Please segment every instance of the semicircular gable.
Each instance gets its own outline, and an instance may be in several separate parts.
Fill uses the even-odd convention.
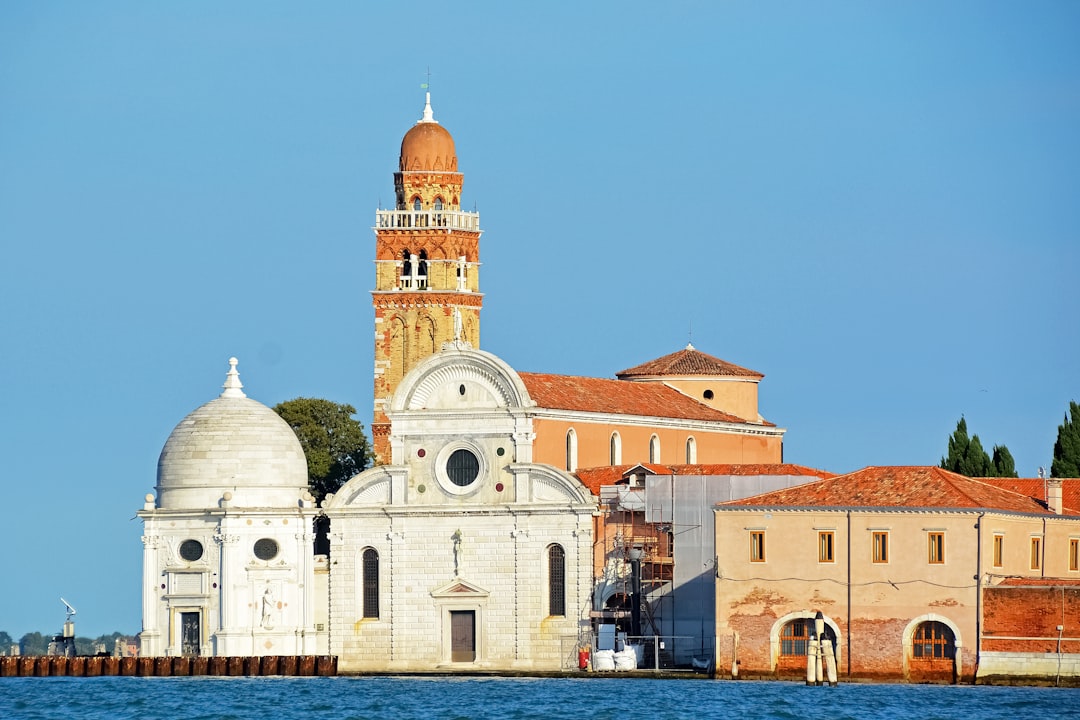
[[[383,504],[389,503],[391,499],[391,476],[384,466],[380,466],[365,471],[354,476],[343,485],[323,507],[327,509],[340,508],[352,505]]]
[[[477,350],[466,349],[440,352],[428,358],[409,373],[399,386],[390,403],[390,410],[416,410],[446,406],[461,408],[459,388],[466,386],[466,402],[472,407],[521,407],[534,404],[519,376],[509,365],[492,354]]]
[[[532,481],[533,493],[532,501],[544,503],[548,502],[564,504],[568,502],[578,504],[595,504],[595,499],[591,492],[576,478],[551,465],[539,464],[515,465],[510,466],[511,471],[515,471],[520,468],[526,468]]]

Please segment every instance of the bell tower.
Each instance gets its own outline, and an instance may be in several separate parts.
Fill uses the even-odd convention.
[[[478,213],[462,212],[460,206],[462,183],[452,135],[434,119],[428,92],[422,118],[403,136],[398,171],[394,173],[396,203],[394,209],[376,211],[376,287],[372,294],[375,317],[374,414],[371,427],[376,463],[390,462],[389,423],[384,410],[403,377],[421,361],[451,343],[479,347],[479,316],[483,301],[478,282],[480,225]]]

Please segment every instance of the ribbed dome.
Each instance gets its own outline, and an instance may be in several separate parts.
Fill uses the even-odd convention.
[[[430,105],[430,96],[428,96],[422,119],[407,132],[402,141],[398,168],[402,171],[432,171],[457,172],[457,161],[455,145],[451,134],[434,120]]]
[[[171,433],[159,457],[157,481],[157,507],[163,509],[219,508],[225,493],[231,493],[228,504],[238,507],[297,507],[308,490],[306,461],[302,447],[289,425],[270,408],[243,395],[236,367],[237,360],[233,357],[222,395],[203,405],[184,418]]]

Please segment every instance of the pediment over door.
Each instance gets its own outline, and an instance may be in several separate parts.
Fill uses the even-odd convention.
[[[475,584],[460,578],[455,578],[454,580],[435,589],[431,594],[433,598],[486,598],[490,595],[489,591]]]

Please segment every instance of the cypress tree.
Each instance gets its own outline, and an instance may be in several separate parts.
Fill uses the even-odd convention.
[[[970,477],[991,477],[994,471],[990,456],[985,451],[977,434],[969,438],[965,419],[963,415],[958,422],[956,429],[948,441],[948,455],[942,459],[940,467]]]
[[[992,467],[993,472],[992,477],[1018,477],[1015,467],[1015,463],[1013,457],[1005,445],[999,446],[995,445],[993,448]]]
[[[1059,425],[1057,438],[1054,447],[1053,458],[1051,466],[1051,476],[1058,478],[1075,478],[1080,477],[1080,406],[1074,400],[1069,403],[1069,411],[1061,425]]]

